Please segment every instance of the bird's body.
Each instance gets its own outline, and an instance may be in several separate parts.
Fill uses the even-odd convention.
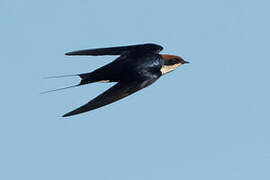
[[[150,75],[149,72],[156,74],[161,74],[160,69],[163,63],[162,59],[160,55],[151,53],[147,54],[141,54],[129,53],[119,57],[114,61],[90,73],[79,74],[82,79],[81,83],[86,84],[90,82],[91,81],[95,82],[100,81],[105,82],[112,82],[127,81],[138,80],[139,78],[143,78],[143,76],[147,76]]]
[[[79,74],[81,81],[77,86],[95,82],[118,82],[114,86],[109,89],[86,104],[64,115],[64,117],[73,115],[81,113],[92,110],[111,103],[123,98],[139,90],[148,86],[154,82],[162,75],[174,70],[179,66],[187,62],[181,58],[177,56],[169,55],[160,55],[159,52],[163,49],[161,46],[154,44],[144,44],[140,45],[126,46],[107,48],[93,49],[70,52],[65,55],[91,55],[95,56],[100,55],[120,55],[117,59],[110,63],[89,73],[85,73]]]

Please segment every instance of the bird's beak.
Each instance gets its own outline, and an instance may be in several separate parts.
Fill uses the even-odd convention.
[[[184,64],[187,64],[191,62],[185,61],[184,60]]]

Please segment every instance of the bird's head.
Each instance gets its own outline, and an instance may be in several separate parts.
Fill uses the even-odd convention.
[[[182,58],[178,56],[165,54],[162,54],[161,56],[164,61],[164,63],[161,69],[162,75],[172,71],[174,70],[183,64],[190,63],[186,61]]]

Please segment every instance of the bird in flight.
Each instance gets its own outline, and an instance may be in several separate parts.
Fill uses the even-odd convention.
[[[114,102],[132,94],[152,84],[161,76],[176,69],[183,64],[188,63],[187,61],[178,56],[166,54],[159,54],[163,47],[156,44],[138,44],[140,45],[135,45],[103,48],[90,49],[75,51],[66,53],[66,55],[73,56],[80,56],[84,55],[89,56],[116,55],[120,56],[112,62],[91,72],[87,73],[77,74],[81,79],[80,83],[74,86],[79,86],[96,82],[117,82],[116,84],[84,105],[74,110],[63,115],[65,117],[74,115],[96,109]]]

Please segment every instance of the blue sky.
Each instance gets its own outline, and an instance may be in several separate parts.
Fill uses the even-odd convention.
[[[0,179],[37,180],[81,179],[110,180],[155,180],[168,179],[237,180],[270,179],[270,125],[269,104],[270,100],[269,69],[270,64],[269,57],[269,3],[265,1],[221,0],[143,1],[131,1],[117,0],[113,1],[95,0],[90,1],[82,0],[69,2],[59,1],[38,1],[0,0],[1,34],[1,86],[0,157]],[[63,119],[61,115],[85,103],[112,85],[110,84],[93,84],[78,88],[41,95],[40,92],[78,83],[79,78],[68,78],[44,80],[44,76],[71,74],[91,71],[113,60],[116,57],[67,57],[63,54],[72,50],[135,44],[147,42],[158,43],[164,47],[163,53],[176,54],[191,62],[168,74],[146,89],[118,102],[91,112]]]

